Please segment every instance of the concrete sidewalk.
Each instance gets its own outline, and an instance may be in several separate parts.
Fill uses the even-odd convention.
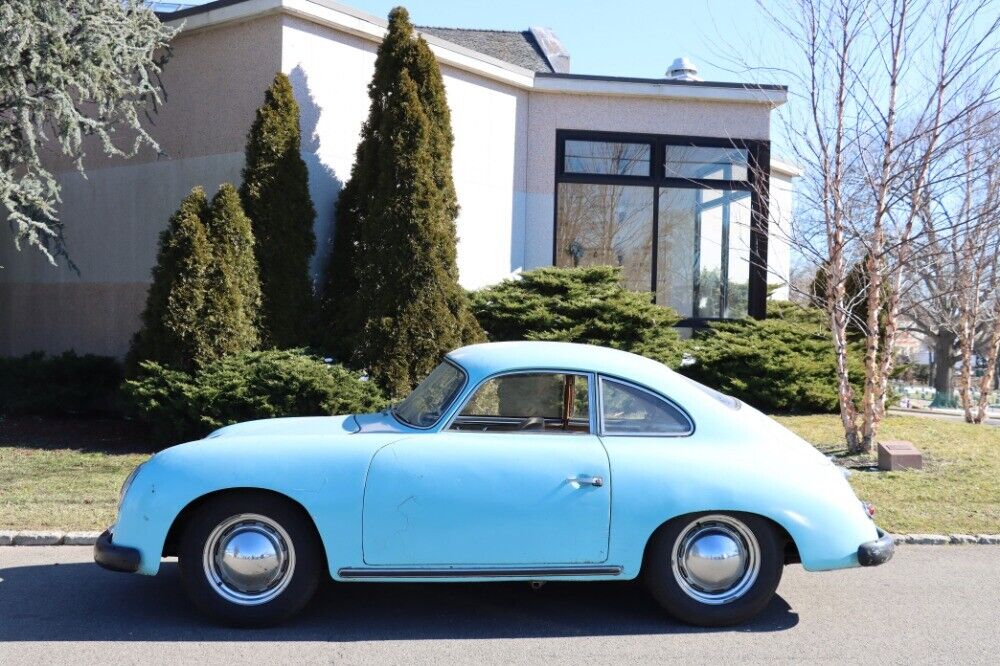
[[[964,412],[958,409],[940,409],[889,407],[888,413],[895,415],[922,417],[963,422],[965,421]],[[991,410],[987,415],[987,419],[982,423],[993,426],[1000,426],[1000,415]]]

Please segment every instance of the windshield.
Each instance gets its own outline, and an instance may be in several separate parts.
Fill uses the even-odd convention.
[[[465,374],[459,367],[446,360],[439,365],[401,402],[393,406],[393,413],[396,418],[409,425],[420,428],[427,428],[432,426],[440,419],[444,412],[457,396],[465,382]]]

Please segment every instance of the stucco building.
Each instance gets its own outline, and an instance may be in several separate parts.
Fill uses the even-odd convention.
[[[462,285],[474,289],[535,266],[607,263],[622,265],[630,287],[651,291],[656,301],[674,307],[693,324],[712,318],[763,314],[767,285],[786,283],[793,169],[770,158],[771,114],[787,97],[783,87],[699,81],[683,64],[662,80],[570,74],[570,58],[552,31],[535,27],[522,32],[419,28],[441,64],[455,133],[454,176],[460,204],[458,261]],[[60,209],[71,256],[80,272],[50,266],[36,251],[16,252],[8,241],[0,249],[0,354],[66,350],[123,355],[144,303],[159,234],[182,197],[196,184],[212,193],[222,181],[239,182],[246,132],[276,71],[289,74],[301,109],[303,156],[310,169],[310,188],[318,214],[316,272],[325,260],[337,196],[349,171],[368,106],[367,87],[386,22],[330,0],[222,0],[160,17],[180,29],[163,80],[168,95],[151,129],[163,152],[147,151],[127,161],[88,152],[86,179],[55,157],[63,199]]]

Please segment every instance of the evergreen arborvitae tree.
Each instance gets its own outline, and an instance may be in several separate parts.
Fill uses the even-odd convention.
[[[264,105],[259,108],[247,139],[246,158],[240,195],[243,207],[252,224],[262,297],[261,316],[261,332],[264,343],[282,348],[307,344],[312,322],[313,294],[309,263],[315,249],[314,221],[315,211],[309,192],[308,170],[300,155],[300,138],[299,109],[288,77],[279,72],[266,93]]]
[[[405,394],[438,363],[442,354],[467,342],[482,340],[483,334],[468,307],[466,295],[458,284],[455,219],[459,210],[451,173],[452,132],[443,83],[436,61],[423,39],[415,36],[406,10],[398,7],[390,12],[388,33],[379,48],[373,79],[369,86],[370,112],[363,128],[345,204],[338,207],[338,224],[327,283],[328,317],[340,321],[353,345],[350,361],[367,369],[391,397]],[[353,279],[337,279],[346,270],[353,272]]]
[[[845,295],[845,303],[848,312],[847,333],[849,340],[856,342],[862,340],[866,334],[869,307],[867,299],[869,279],[866,266],[867,256],[863,257],[849,267],[844,283]],[[828,284],[826,262],[824,262],[815,275],[810,286],[810,305],[826,310]],[[887,316],[887,306],[891,291],[888,282],[883,282],[883,311],[879,315],[880,336],[884,334],[884,323]]]
[[[335,214],[332,252],[324,273],[324,287],[321,294],[319,318],[321,322],[319,337],[324,347],[338,359],[346,363],[351,362],[362,320],[357,298],[360,288],[354,269],[357,263],[357,234],[354,222],[357,218],[356,198],[355,193],[360,179],[352,176],[342,189],[338,197]],[[357,172],[357,162],[353,170]]]
[[[254,239],[250,221],[242,209],[237,191],[230,183],[224,183],[211,202],[206,225],[212,249],[212,260],[201,318],[208,346],[196,360],[202,364],[230,354],[253,350],[259,347],[260,338],[258,329],[261,295],[257,264],[254,254]]]
[[[212,249],[203,223],[207,216],[208,203],[203,189],[197,186],[182,202],[180,207],[171,217],[167,228],[160,235],[157,259],[152,272],[152,280],[142,318],[142,328],[133,338],[126,362],[129,373],[134,375],[140,362],[147,360],[186,370],[192,369],[195,359],[203,356],[207,347],[201,316],[208,286],[208,275],[212,259]]]

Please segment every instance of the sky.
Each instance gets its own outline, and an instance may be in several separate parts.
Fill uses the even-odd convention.
[[[571,56],[571,71],[575,73],[648,77],[661,77],[675,57],[688,56],[699,67],[700,75],[707,80],[742,81],[747,77],[727,70],[722,53],[743,47],[741,35],[766,33],[769,29],[754,0],[620,0],[614,3],[603,0],[407,0],[405,4],[415,25],[524,30],[531,26],[541,26],[553,29]],[[349,5],[383,18],[400,1],[350,0]]]

